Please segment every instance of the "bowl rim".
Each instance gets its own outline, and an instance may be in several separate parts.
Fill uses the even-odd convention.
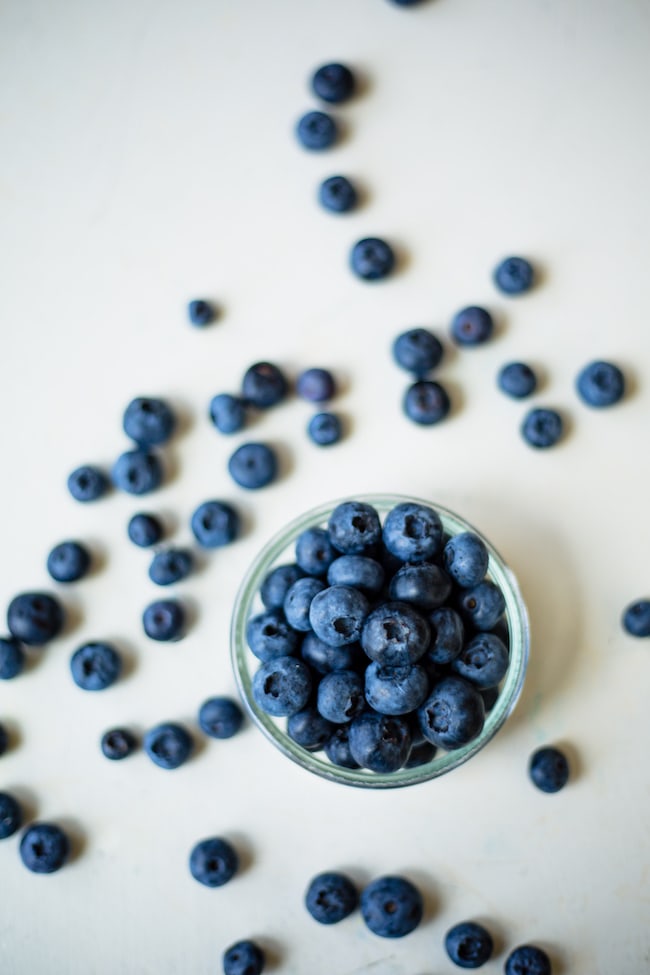
[[[470,522],[442,504],[413,496],[386,492],[349,495],[322,503],[293,518],[271,537],[256,555],[245,574],[236,595],[231,618],[230,637],[231,663],[240,696],[249,716],[266,737],[287,757],[303,768],[330,781],[362,788],[387,789],[419,784],[438,777],[463,764],[491,741],[513,711],[522,691],[530,653],[530,627],[528,613],[515,575],[489,540]],[[510,663],[495,706],[488,712],[482,732],[466,745],[449,752],[438,750],[432,760],[412,769],[403,768],[391,773],[376,773],[366,769],[348,769],[334,764],[317,752],[309,752],[290,738],[279,722],[287,720],[274,718],[262,711],[253,699],[251,663],[259,664],[246,643],[246,627],[262,582],[269,571],[276,565],[300,532],[309,527],[322,526],[337,505],[352,501],[369,504],[378,510],[382,519],[390,508],[403,503],[416,503],[432,508],[440,515],[445,532],[456,534],[467,531],[477,534],[485,543],[489,556],[487,577],[500,586],[506,602],[505,614],[510,634]]]

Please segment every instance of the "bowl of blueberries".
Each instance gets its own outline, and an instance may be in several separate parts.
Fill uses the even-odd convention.
[[[420,783],[444,774],[471,758],[492,739],[511,713],[522,690],[530,643],[527,611],[515,577],[489,541],[463,518],[442,506],[409,496],[372,494],[325,503],[295,518],[267,543],[250,566],[237,594],[231,624],[231,657],[240,694],[254,723],[281,752],[305,769],[337,783],[370,788],[393,788]]]

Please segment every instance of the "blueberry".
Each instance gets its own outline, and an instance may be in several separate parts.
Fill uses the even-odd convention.
[[[350,254],[350,267],[355,274],[362,279],[368,281],[380,280],[388,276],[395,267],[395,255],[389,244],[380,238],[364,238],[355,243]]]
[[[338,647],[358,641],[370,608],[367,598],[358,590],[348,586],[331,586],[314,595],[309,611],[309,621],[313,630],[320,639],[334,647]]]
[[[325,718],[314,707],[306,707],[289,717],[287,723],[287,733],[291,739],[303,748],[311,752],[318,751],[322,749],[333,733],[335,725]]]
[[[414,422],[423,425],[433,425],[445,419],[450,411],[451,405],[448,393],[442,385],[437,382],[429,380],[421,380],[408,387],[404,396],[403,407],[406,416]]]
[[[471,532],[462,532],[451,537],[444,547],[443,554],[444,565],[448,573],[457,584],[465,589],[478,585],[483,579],[487,571],[489,562],[489,556],[487,548],[482,540],[475,534]]]
[[[427,696],[429,689],[429,681],[425,670],[418,665],[402,667],[384,667],[373,661],[365,670],[365,696],[368,703],[376,712],[388,715],[401,715],[409,713],[417,709]]]
[[[26,592],[16,596],[11,600],[7,612],[7,623],[10,633],[18,640],[28,645],[42,645],[53,639],[61,632],[65,620],[63,607],[55,597],[43,592]]]
[[[315,444],[319,446],[329,446],[339,442],[342,436],[342,425],[340,417],[336,414],[331,412],[320,412],[312,417],[309,422],[307,428],[307,433],[310,440]]]
[[[473,637],[451,664],[451,670],[459,675],[481,690],[498,685],[507,671],[509,663],[508,651],[500,639],[492,633],[480,633]]]
[[[353,757],[350,748],[349,735],[350,726],[346,724],[338,726],[324,747],[325,754],[332,763],[342,768],[355,769],[361,768],[359,764]]]
[[[533,285],[534,272],[530,263],[522,257],[511,256],[504,259],[496,268],[493,275],[494,282],[498,289],[508,295],[518,295],[529,291]]]
[[[196,299],[189,302],[187,310],[189,320],[193,326],[203,327],[212,323],[217,316],[217,312],[212,303],[204,299]]]
[[[330,399],[336,394],[336,385],[335,380],[331,372],[322,368],[310,368],[299,374],[296,384],[296,391],[299,397],[308,401],[319,403]]]
[[[492,630],[505,610],[505,599],[500,589],[493,583],[488,580],[484,580],[474,587],[462,591],[458,598],[458,605],[461,613],[470,624],[480,631]]]
[[[431,633],[428,622],[407,603],[387,602],[374,609],[367,618],[361,636],[361,645],[368,657],[384,666],[391,667],[409,666],[417,661],[426,651],[429,645]]]
[[[521,433],[525,441],[531,446],[538,448],[547,448],[556,444],[561,438],[563,431],[563,424],[561,416],[555,411],[547,408],[534,408],[527,413],[521,427]]]
[[[305,905],[310,915],[318,922],[322,924],[332,924],[340,922],[347,917],[356,909],[358,902],[357,890],[351,880],[345,875],[338,872],[325,872],[315,876],[310,882],[305,895]]]
[[[516,399],[522,399],[532,394],[537,389],[537,376],[530,366],[522,362],[515,361],[505,364],[498,373],[497,381],[499,389],[507,395]]]
[[[50,552],[47,559],[47,570],[51,577],[56,581],[64,583],[76,581],[83,577],[87,572],[90,566],[90,555],[87,549],[80,543],[72,541],[67,541],[58,544]]]
[[[412,744],[408,757],[403,767],[406,769],[413,769],[429,763],[434,758],[437,751],[436,747],[431,743],[427,741],[423,741]]]
[[[316,96],[330,103],[340,103],[346,101],[354,94],[355,80],[353,73],[346,65],[338,63],[331,63],[319,67],[313,75],[311,81],[311,88]]]
[[[129,521],[127,529],[128,536],[131,542],[139,547],[149,547],[158,543],[161,539],[163,535],[163,527],[161,522],[155,515],[146,513],[136,513]]]
[[[237,448],[231,456],[228,462],[228,470],[234,481],[241,487],[252,490],[259,489],[266,486],[276,479],[278,468],[278,462],[274,450],[268,445],[261,443],[246,443]]]
[[[347,670],[356,669],[359,663],[359,657],[363,655],[357,643],[349,644],[339,647],[332,647],[320,639],[312,630],[305,634],[300,651],[303,660],[314,670],[321,674],[326,674],[336,670]]]
[[[0,840],[7,838],[12,835],[18,830],[22,823],[22,811],[20,806],[16,799],[8,793],[4,792],[0,792]]]
[[[21,643],[14,637],[8,637],[6,638],[0,638],[0,680],[7,680],[12,679],[19,675],[23,669],[25,661],[25,656]]]
[[[367,553],[372,550],[380,540],[382,531],[379,516],[374,508],[368,504],[356,501],[349,501],[338,504],[331,514],[328,523],[328,530],[331,543],[340,552],[351,555]]]
[[[412,502],[404,502],[394,507],[386,516],[383,529],[383,541],[387,550],[404,562],[420,562],[433,560],[442,547],[443,537],[443,528],[439,515],[430,507]]]
[[[224,975],[261,975],[265,965],[265,955],[261,948],[251,940],[242,940],[231,945],[223,954],[223,969]]]
[[[231,880],[238,870],[239,864],[239,858],[233,846],[225,839],[218,837],[211,837],[198,842],[192,849],[189,860],[189,869],[195,880],[204,885],[213,888],[222,886]]]
[[[191,530],[198,544],[204,548],[212,548],[224,546],[235,540],[240,530],[240,519],[237,510],[231,505],[225,502],[217,500],[210,500],[201,504],[193,513],[190,524]]]
[[[490,339],[493,332],[494,325],[491,315],[485,308],[470,306],[459,311],[454,317],[451,324],[451,336],[457,344],[465,346],[474,346],[482,344]]]
[[[277,366],[270,362],[262,361],[253,364],[246,370],[242,382],[242,396],[244,400],[259,409],[267,409],[279,403],[287,396],[289,387],[286,377]]]
[[[75,651],[70,660],[70,666],[73,679],[81,689],[89,691],[101,691],[112,685],[118,678],[121,668],[121,659],[116,650],[109,644],[96,642],[83,645]]]
[[[452,661],[461,651],[464,640],[464,628],[462,620],[458,614],[450,607],[438,607],[429,616],[429,621],[431,625],[432,637],[427,655],[433,663],[446,664]]]
[[[337,139],[338,132],[336,122],[329,114],[319,111],[310,111],[303,115],[297,123],[295,131],[298,140],[304,148],[311,150],[323,150],[331,147]]]
[[[74,470],[67,479],[67,485],[69,492],[74,499],[81,502],[89,502],[99,499],[107,492],[109,485],[108,479],[104,472],[95,466],[85,465]]]
[[[603,408],[616,404],[623,397],[625,390],[625,379],[621,370],[611,362],[597,360],[591,362],[584,367],[579,374],[576,381],[576,388],[579,396],[584,403],[595,408]]]
[[[298,580],[289,588],[284,603],[284,613],[289,624],[295,631],[306,632],[311,629],[309,613],[311,604],[316,595],[326,588],[324,583],[314,577],[309,576]]]
[[[324,209],[334,213],[346,213],[352,210],[357,206],[358,198],[357,192],[353,184],[344,176],[336,175],[326,179],[319,185],[318,196],[319,202]]]
[[[332,545],[327,531],[321,528],[314,527],[303,530],[298,537],[295,544],[295,555],[297,566],[310,576],[323,577],[327,574],[330,564],[335,560],[337,553]]]
[[[393,577],[389,586],[389,596],[391,600],[404,602],[412,604],[424,610],[431,610],[442,605],[447,599],[451,591],[452,584],[450,578],[437,564],[426,563],[409,564],[403,565]]]
[[[419,378],[423,378],[426,374],[437,367],[443,357],[443,346],[435,335],[425,328],[414,328],[401,333],[395,340],[392,347],[392,352],[395,362],[404,369]]]
[[[33,823],[24,831],[20,844],[20,854],[23,864],[33,873],[47,874],[55,872],[63,866],[70,852],[69,839],[63,830],[55,824],[47,823]]]
[[[462,922],[449,929],[445,937],[445,948],[451,961],[460,967],[467,969],[474,969],[480,967],[488,961],[493,951],[493,940],[489,932],[482,926],[474,922]]]
[[[351,722],[349,732],[350,753],[358,765],[380,774],[390,773],[396,771],[403,766],[408,757],[411,744],[411,734],[407,723],[403,718],[383,715],[374,712],[366,711]]]
[[[506,959],[504,971],[506,975],[551,975],[551,963],[549,958],[543,950],[533,945],[522,945],[514,949]]]
[[[297,564],[283,564],[272,569],[265,578],[260,589],[260,596],[264,606],[268,609],[282,608],[289,588],[300,578],[304,577],[304,572]]]
[[[204,701],[198,712],[198,721],[200,729],[208,736],[217,739],[227,739],[233,737],[241,728],[243,721],[243,713],[238,703],[229,697],[215,696]]]
[[[529,776],[536,787],[545,793],[554,793],[560,791],[567,783],[569,776],[569,766],[566,756],[557,748],[550,746],[546,746],[535,751],[532,755],[529,762]]]
[[[167,722],[158,725],[146,732],[143,743],[145,751],[154,764],[166,770],[176,769],[188,759],[193,747],[193,740],[188,731],[181,725],[171,722]]]
[[[646,637],[650,636],[650,600],[642,599],[632,603],[626,607],[622,619],[622,624],[627,633],[636,637]]]
[[[223,434],[230,434],[235,433],[242,429],[245,424],[246,416],[245,402],[242,398],[226,393],[214,395],[210,403],[209,410],[209,417],[216,428]]]
[[[161,463],[157,455],[145,449],[134,449],[121,454],[113,466],[111,474],[113,482],[117,488],[133,495],[143,495],[157,489],[163,481],[163,471]]]
[[[171,599],[153,601],[145,610],[142,619],[144,632],[150,638],[157,641],[172,641],[181,637],[185,621],[185,612],[181,603]]]
[[[423,899],[418,889],[407,879],[397,876],[384,876],[372,881],[362,892],[360,902],[361,911],[365,924],[375,934],[382,937],[391,938],[403,937],[413,931],[420,923],[423,913]]]
[[[378,594],[383,588],[385,577],[383,566],[376,560],[365,556],[357,555],[344,555],[335,559],[330,565],[327,572],[327,581],[330,586],[349,586],[368,594]]]
[[[149,577],[156,585],[165,586],[184,580],[191,573],[194,560],[191,552],[187,549],[175,548],[170,548],[155,554],[149,568]]]
[[[129,756],[135,751],[137,744],[135,737],[127,728],[113,728],[105,732],[102,737],[100,744],[101,750],[106,758],[115,761],[121,760]]]
[[[327,720],[335,724],[347,723],[360,715],[365,710],[364,687],[363,678],[353,670],[337,670],[323,676],[318,686],[317,697],[317,710]]]
[[[9,743],[9,737],[5,726],[0,723],[0,756],[2,756],[7,750]]]
[[[249,619],[246,628],[246,637],[248,645],[255,656],[263,662],[279,657],[292,655],[298,647],[299,635],[286,619],[281,609],[273,609],[254,616]]]
[[[309,700],[312,689],[312,681],[309,668],[303,661],[290,656],[285,656],[274,659],[262,664],[254,676],[252,686],[253,696],[259,707],[267,713],[275,717],[290,716],[303,709]]]
[[[123,416],[123,428],[126,435],[142,448],[166,443],[171,437],[176,424],[176,418],[170,406],[162,399],[151,397],[139,397],[132,400],[128,405]]]
[[[417,712],[421,730],[425,738],[437,746],[447,750],[458,748],[475,739],[483,728],[485,712],[483,700],[477,690],[466,681],[458,677],[445,677],[437,684]]]

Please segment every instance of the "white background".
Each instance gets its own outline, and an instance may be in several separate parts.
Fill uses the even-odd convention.
[[[5,606],[18,590],[52,586],[43,567],[49,547],[66,537],[85,539],[102,560],[92,577],[63,591],[75,625],[32,660],[28,673],[0,687],[0,718],[12,731],[13,747],[0,761],[0,786],[21,796],[31,815],[64,823],[75,839],[76,857],[56,876],[31,876],[18,859],[18,836],[0,843],[0,967],[4,975],[198,975],[218,972],[226,945],[253,936],[269,950],[269,971],[300,974],[441,975],[455,970],[441,946],[446,929],[462,919],[480,919],[494,931],[498,953],[483,971],[498,973],[511,947],[531,940],[550,952],[556,973],[638,975],[648,967],[648,643],[625,636],[618,621],[627,602],[650,593],[648,497],[650,161],[648,118],[650,7],[642,0],[430,0],[406,10],[382,0],[112,0],[5,0],[0,9],[2,436],[0,598]],[[399,491],[442,501],[481,527],[519,575],[532,620],[533,656],[520,706],[497,738],[469,764],[428,785],[373,795],[313,778],[280,755],[252,725],[230,742],[205,741],[187,766],[165,773],[140,753],[120,764],[103,760],[97,742],[105,727],[124,722],[142,731],[160,720],[194,721],[205,696],[235,691],[228,650],[230,608],[241,577],[260,546],[294,514],[331,498],[363,491]],[[157,592],[146,576],[149,556],[125,541],[126,521],[142,507],[166,514],[179,544],[191,542],[187,519],[198,503],[214,496],[241,506],[247,533],[228,550],[206,555],[200,572],[176,589],[195,606],[195,621],[182,643],[156,646],[141,633],[140,613]],[[335,405],[349,420],[346,441],[325,451],[309,444],[303,431],[312,409],[294,398],[229,440],[206,421],[207,403],[217,391],[236,391],[245,367],[259,359],[275,360],[292,376],[310,364],[331,367],[344,388]],[[183,414],[182,430],[168,451],[169,478],[158,494],[141,501],[114,493],[96,505],[78,505],[65,492],[67,473],[83,461],[108,465],[126,445],[120,415],[131,397],[167,396]],[[399,330],[423,324],[444,337],[455,310],[484,302],[499,322],[495,341],[482,349],[449,352],[440,372],[455,405],[439,428],[415,428],[400,412],[407,380],[390,359],[390,344]],[[340,868],[362,883],[383,873],[404,873],[419,884],[427,900],[424,924],[403,941],[384,941],[365,929],[358,913],[332,929],[317,925],[302,908],[303,891],[314,872]],[[364,78],[359,97],[338,111],[346,137],[329,153],[308,154],[293,139],[294,122],[315,103],[306,83],[312,69],[342,59]],[[551,451],[533,452],[517,432],[526,406],[506,399],[494,386],[498,367],[512,357],[531,361],[545,378],[534,403],[559,407],[568,422],[566,440]],[[76,645],[93,638],[113,639],[130,662],[124,679],[101,695],[81,692],[72,682],[67,661]],[[244,439],[265,439],[281,448],[284,475],[265,491],[245,493],[229,480],[225,462]],[[190,878],[186,859],[195,841],[217,833],[236,842],[245,868],[227,887],[209,891]],[[588,410],[572,387],[578,368],[594,357],[612,358],[627,372],[630,395],[611,411]],[[350,245],[366,235],[386,236],[400,250],[400,271],[381,285],[359,283],[346,268]],[[538,793],[526,778],[529,753],[545,742],[565,745],[572,762],[572,782],[555,797]],[[493,265],[508,252],[526,254],[542,272],[539,287],[526,298],[506,299],[490,283]],[[324,213],[314,201],[318,182],[337,171],[357,179],[365,191],[365,206],[345,218]],[[202,332],[186,323],[185,302],[201,295],[223,306],[221,321]]]

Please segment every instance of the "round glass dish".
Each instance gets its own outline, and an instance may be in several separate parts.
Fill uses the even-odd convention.
[[[530,638],[528,616],[515,576],[483,534],[458,515],[435,502],[401,495],[368,494],[338,499],[309,510],[290,522],[263,547],[245,575],[236,598],[231,623],[231,654],[234,673],[242,699],[253,721],[269,740],[286,756],[307,770],[331,781],[353,786],[378,789],[394,788],[421,783],[439,776],[467,761],[489,742],[511,714],[522,689],[528,660]],[[476,738],[464,746],[449,752],[439,751],[431,761],[411,769],[404,768],[392,773],[382,774],[363,769],[348,769],[332,764],[323,752],[308,752],[293,741],[285,731],[286,719],[272,718],[257,705],[252,694],[252,681],[259,662],[249,649],[246,640],[246,626],[250,617],[263,610],[259,589],[268,572],[276,565],[294,561],[294,543],[300,533],[310,527],[325,527],[331,513],[339,503],[351,500],[362,501],[374,506],[382,520],[393,507],[407,501],[428,505],[439,513],[445,532],[450,535],[471,531],[480,536],[488,547],[489,561],[487,577],[502,590],[506,606],[504,617],[509,630],[510,662],[508,670],[500,686],[498,699],[486,716],[484,727]]]

